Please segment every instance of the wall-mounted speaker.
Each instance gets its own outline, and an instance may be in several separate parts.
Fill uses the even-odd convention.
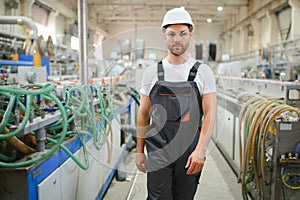
[[[211,61],[215,61],[216,57],[216,52],[217,48],[216,50],[216,44],[214,43],[209,43],[209,56],[208,60]]]
[[[203,56],[203,50],[202,43],[197,43],[195,44],[196,52],[196,60],[202,60]]]

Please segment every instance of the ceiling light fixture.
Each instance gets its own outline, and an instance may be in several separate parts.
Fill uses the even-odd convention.
[[[212,19],[211,18],[207,18],[207,22],[210,23],[212,22]]]
[[[218,6],[217,9],[218,11],[222,11],[223,9],[223,7],[222,6]]]

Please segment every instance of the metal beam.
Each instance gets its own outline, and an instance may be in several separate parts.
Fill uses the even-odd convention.
[[[73,18],[71,19],[77,18],[77,13],[75,12],[66,5],[61,1],[55,0],[38,0],[41,2],[45,4],[53,9],[57,11],[63,15],[69,18]]]
[[[117,20],[112,20],[106,21],[106,23],[113,24],[131,24],[132,26],[133,22],[135,24],[140,24],[140,23],[144,25],[146,24],[144,23],[158,23],[160,24],[162,22],[160,18],[160,20],[152,20],[150,21],[149,19],[145,19],[129,20],[123,19],[119,19]],[[194,23],[196,24],[207,23],[206,19],[198,19],[194,20]],[[213,19],[212,23],[219,23],[222,21],[219,19]]]
[[[143,6],[163,6],[178,7],[179,4],[183,6],[220,6],[218,5],[227,6],[248,6],[248,0],[231,0],[226,2],[220,3],[219,1],[215,1],[207,0],[206,1],[190,2],[180,2],[174,3],[164,2],[158,3],[156,0],[155,3],[147,2],[139,2],[141,3],[135,2],[113,2],[109,1],[105,2],[99,2],[95,1],[88,3],[88,5],[97,6],[128,6],[132,7]]]
[[[245,25],[249,24],[252,20],[262,13],[266,13],[279,7],[282,5],[287,3],[289,1],[287,0],[278,0],[276,1],[270,1],[263,6],[259,8],[253,12],[244,19],[236,23],[232,26],[230,27],[226,30],[221,33],[221,37],[227,33],[232,31],[236,28]]]
[[[105,21],[119,21],[117,20],[122,21],[122,20],[129,21],[160,21],[161,23],[162,19],[160,18],[155,18],[149,19],[149,17],[145,16],[147,17],[140,17],[134,18],[130,16],[121,16],[123,17],[117,16],[112,16],[114,17],[109,17],[105,18]],[[206,21],[207,17],[208,16],[198,16],[193,18],[194,21],[198,20],[203,21],[201,20]],[[211,16],[211,18],[220,20],[225,19],[220,17],[215,16]]]
[[[88,28],[91,30],[98,32],[104,36],[104,37],[108,37],[108,33],[102,29],[100,27],[99,29],[99,24],[98,24],[92,20],[89,20],[88,23]]]
[[[62,14],[62,15],[72,19],[77,19],[77,12],[75,12],[69,7],[60,1],[56,0],[38,0],[43,3],[44,3],[55,10]],[[99,27],[100,26],[95,26],[95,24],[89,21],[88,21],[87,25],[89,29],[93,30],[97,29],[97,31],[101,33],[105,36],[106,36],[109,34],[104,30]]]
[[[221,15],[236,14],[237,10],[237,8],[231,7],[224,7],[223,11],[220,12],[215,9],[214,7],[209,7],[212,9],[203,8],[199,8],[196,10],[192,7],[186,7],[186,11],[187,9],[191,15],[198,15],[202,13],[219,14]],[[109,9],[106,7],[96,7],[90,6],[89,9],[96,12],[101,14],[102,15],[111,15],[115,13],[123,13],[119,10],[115,9]],[[160,16],[164,14],[165,12],[165,11],[161,9],[157,10],[150,10],[152,11],[144,10],[147,8],[145,8],[131,12],[131,14],[135,14],[135,13],[139,14],[139,13],[151,15],[156,15]],[[128,12],[131,10],[124,10],[124,12]]]

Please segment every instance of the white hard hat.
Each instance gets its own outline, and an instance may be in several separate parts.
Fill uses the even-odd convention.
[[[161,28],[162,28],[167,25],[178,24],[188,24],[192,26],[194,26],[194,25],[191,18],[190,14],[183,8],[185,7],[182,7],[178,8],[174,8],[170,10],[165,14]]]

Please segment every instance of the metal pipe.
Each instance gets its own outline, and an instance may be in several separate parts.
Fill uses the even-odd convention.
[[[87,41],[87,18],[86,14],[87,14],[86,10],[87,6],[86,0],[78,0],[78,26],[79,46],[79,56],[80,76],[80,81],[82,85],[87,84],[88,82],[88,64]]]
[[[2,37],[12,39],[16,38],[18,41],[25,41],[26,39],[27,38],[19,35],[15,35],[7,33],[0,31],[0,37]]]
[[[271,48],[277,46],[284,45],[288,43],[300,42],[300,37],[296,37],[298,38],[294,38],[289,40],[282,41],[277,43],[271,44],[270,45]]]
[[[131,143],[132,141],[132,137],[130,137],[127,142],[125,146],[123,146],[122,151],[115,164],[111,171],[106,180],[102,186],[100,191],[96,198],[94,199],[99,200],[103,199],[104,196],[107,191],[107,190],[117,171],[118,167],[119,166],[121,162],[124,158],[126,156],[128,147]]]
[[[37,134],[36,132],[35,137],[37,144],[36,150],[39,152],[41,152],[45,151],[45,145],[46,137],[46,133],[44,128],[40,128],[42,129],[38,129]]]
[[[27,26],[30,30],[29,31],[29,38],[34,40],[38,39],[38,31],[37,27],[33,21],[29,18],[21,16],[0,16],[0,24],[16,24],[23,25]]]

